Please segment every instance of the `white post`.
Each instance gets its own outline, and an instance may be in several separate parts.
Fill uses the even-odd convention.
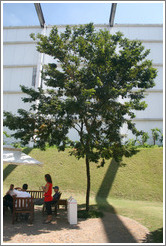
[[[77,202],[74,198],[70,197],[67,202],[67,207],[68,221],[71,225],[76,224],[77,224]]]

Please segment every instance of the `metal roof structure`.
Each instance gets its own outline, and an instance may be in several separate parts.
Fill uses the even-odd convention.
[[[40,24],[40,25],[43,29],[44,27],[45,22],[44,17],[40,3],[34,3],[36,10],[39,20]]]
[[[110,27],[113,27],[114,23],[115,15],[117,4],[118,3],[112,3],[110,16],[109,23]]]
[[[36,10],[39,20],[40,24],[41,27],[44,28],[45,22],[44,17],[40,3],[34,3]],[[114,24],[115,15],[117,4],[118,3],[112,3],[110,15],[109,24],[112,28]]]

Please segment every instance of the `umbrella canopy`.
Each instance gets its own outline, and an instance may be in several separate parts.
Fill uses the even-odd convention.
[[[14,148],[13,146],[4,145],[3,148],[3,163],[6,164],[23,165],[39,165],[44,164],[40,162],[33,158],[28,155],[27,155],[21,151],[22,150],[18,148]]]

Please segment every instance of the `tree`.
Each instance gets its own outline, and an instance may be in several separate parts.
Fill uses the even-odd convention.
[[[136,152],[134,146],[126,146],[122,144],[122,137],[120,133],[120,129],[125,122],[134,135],[142,134],[136,128],[132,120],[135,116],[133,110],[144,110],[147,106],[143,99],[145,90],[154,86],[154,79],[156,76],[156,70],[152,66],[152,62],[146,58],[150,51],[144,49],[140,41],[131,41],[126,38],[119,32],[113,35],[106,30],[95,31],[93,24],[91,23],[86,25],[77,26],[72,29],[67,25],[65,32],[59,34],[56,26],[53,27],[48,37],[40,34],[30,36],[37,42],[37,50],[54,58],[55,62],[44,66],[42,74],[42,78],[46,85],[47,89],[38,88],[38,90],[21,86],[22,91],[29,96],[22,99],[25,103],[29,102],[32,104],[30,110],[26,111],[22,109],[18,109],[18,115],[14,115],[9,112],[5,112],[4,125],[8,127],[12,130],[18,130],[12,135],[16,138],[20,138],[23,144],[27,144],[32,138],[36,146],[44,150],[47,143],[50,146],[57,145],[58,149],[64,151],[66,146],[72,147],[70,153],[77,158],[85,158],[87,178],[86,210],[89,210],[90,180],[90,162],[100,163],[99,166],[104,166],[105,160],[113,158],[117,161],[121,160],[123,156],[130,156]],[[71,128],[75,129],[79,137],[79,141],[72,141],[66,136]]]
[[[142,145],[144,145],[147,141],[149,138],[149,136],[147,132],[144,132],[142,135],[141,139],[142,141]]]
[[[157,140],[158,140],[161,133],[161,130],[157,128],[153,128],[152,130],[151,128],[153,140],[154,141],[154,145],[155,145]]]

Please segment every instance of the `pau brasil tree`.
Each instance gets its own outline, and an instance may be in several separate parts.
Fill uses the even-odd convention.
[[[144,110],[147,106],[144,100],[144,90],[154,86],[154,79],[156,76],[156,71],[152,66],[152,62],[146,58],[150,51],[144,49],[140,41],[131,41],[126,38],[119,32],[113,35],[106,30],[95,31],[93,24],[92,23],[82,26],[78,26],[71,28],[67,26],[64,32],[59,34],[56,26],[52,28],[48,37],[40,34],[30,36],[37,42],[37,51],[48,55],[54,58],[56,62],[45,65],[42,72],[42,77],[47,89],[38,88],[38,90],[21,86],[22,92],[29,95],[21,100],[26,103],[32,103],[29,111],[19,109],[17,115],[7,112],[4,113],[5,118],[4,125],[10,129],[17,131],[12,135],[16,138],[21,139],[22,144],[27,144],[32,139],[35,145],[45,150],[46,144],[50,146],[56,145],[58,149],[64,151],[67,146],[72,148],[70,153],[77,158],[85,158],[87,178],[86,210],[89,210],[90,180],[90,162],[98,163],[99,167],[104,165],[106,159],[114,158],[117,162],[121,160],[123,156],[130,156],[135,153],[134,147],[121,144],[123,138],[120,134],[120,129],[124,123],[132,133],[137,136],[140,134],[132,120],[135,117],[134,110]],[[72,141],[67,136],[70,129],[75,129],[79,137],[78,141]]]

